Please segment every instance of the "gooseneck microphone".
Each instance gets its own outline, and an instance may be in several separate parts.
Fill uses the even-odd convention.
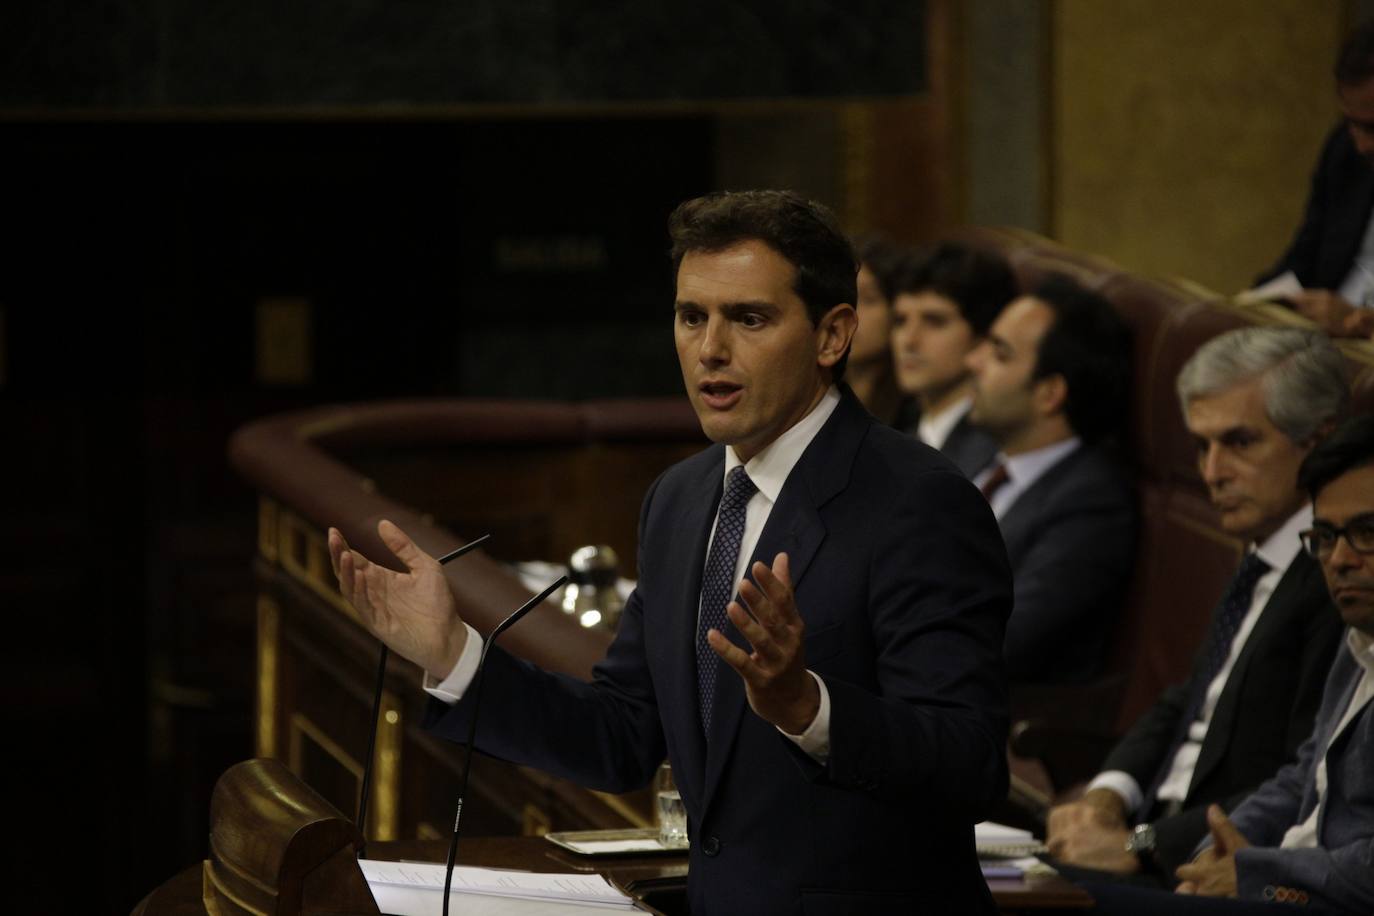
[[[385,675],[389,658],[389,648],[382,643],[375,683],[370,729],[361,786],[356,822],[359,832],[363,838],[356,855],[360,859],[365,856],[366,842],[365,826],[370,794],[372,772],[374,761],[375,744],[379,726]],[[436,559],[439,564],[445,564],[464,555],[479,546],[490,538],[491,534],[486,534]]]
[[[444,886],[442,916],[449,916],[451,884],[456,858],[462,810],[467,789],[476,735],[485,663],[489,651],[496,640],[501,634],[568,581],[566,574],[528,601],[496,626],[484,641],[478,665],[469,688],[473,694],[473,701],[468,738],[452,835],[448,852]]]

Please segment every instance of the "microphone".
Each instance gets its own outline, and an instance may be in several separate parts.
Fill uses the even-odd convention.
[[[364,858],[366,848],[365,826],[369,800],[376,739],[378,731],[385,675],[389,657],[389,648],[382,643],[375,683],[371,722],[356,822],[359,831],[363,838],[357,852],[358,859]],[[491,534],[486,534],[436,559],[439,564],[445,564],[464,555],[479,546],[490,538]]]
[[[473,704],[467,745],[453,830],[448,853],[443,894],[442,916],[449,916],[451,884],[456,858],[462,810],[467,789],[475,741],[485,663],[489,650],[501,634],[568,581],[566,574],[528,601],[495,627],[484,642],[472,683],[469,688],[473,693]]]

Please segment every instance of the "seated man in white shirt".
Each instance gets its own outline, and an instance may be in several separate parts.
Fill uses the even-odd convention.
[[[891,318],[891,343],[898,387],[916,401],[920,417],[910,429],[924,443],[940,451],[970,478],[985,467],[996,453],[997,443],[967,420],[972,401],[971,375],[965,361],[970,351],[983,340],[994,319],[1017,294],[1015,277],[1001,256],[959,244],[945,242],[911,262],[896,275]]]
[[[1134,889],[1094,887],[1100,910],[1116,913],[1261,913],[1272,903],[1293,903],[1314,911],[1350,914],[1374,914],[1374,664],[1374,417],[1361,417],[1346,424],[1309,454],[1298,477],[1312,498],[1312,521],[1301,537],[1305,552],[1320,563],[1328,587],[1347,629],[1329,673],[1313,730],[1294,761],[1277,772],[1227,817],[1218,804],[1208,808],[1209,836],[1196,860],[1177,869],[1180,893],[1220,899],[1172,899]]]
[[[1131,351],[1129,331],[1106,301],[1063,276],[1053,276],[1031,294],[1013,301],[997,318],[984,341],[970,353],[967,364],[973,375],[973,400],[969,419],[990,434],[1000,448],[995,460],[973,478],[989,500],[1000,526],[1013,568],[1015,601],[1004,648],[1011,680],[1032,683],[1082,683],[1097,674],[1133,567],[1136,531],[1135,499],[1129,483],[1099,443],[1110,438],[1127,410]]]
[[[1173,873],[1206,833],[1206,807],[1216,802],[1229,810],[1292,757],[1309,732],[1341,627],[1316,562],[1301,551],[1297,533],[1311,526],[1311,511],[1297,485],[1297,469],[1312,447],[1345,411],[1348,397],[1342,356],[1324,335],[1292,329],[1246,328],[1220,335],[1199,349],[1180,372],[1177,387],[1185,421],[1198,446],[1198,466],[1224,530],[1250,544],[1240,569],[1215,611],[1211,632],[1198,653],[1189,680],[1167,689],[1110,753],[1082,799],[1049,812],[1049,852],[1062,863],[1171,886]]]
[[[1287,279],[1303,288],[1286,296],[1296,308],[1334,336],[1367,337],[1374,333],[1374,22],[1366,22],[1346,37],[1335,67],[1337,100],[1342,116],[1327,138],[1314,171],[1303,220],[1286,253],[1258,279],[1263,286],[1275,278]]]

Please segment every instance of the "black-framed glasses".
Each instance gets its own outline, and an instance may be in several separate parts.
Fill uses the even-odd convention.
[[[1311,556],[1320,560],[1328,558],[1334,550],[1339,538],[1345,537],[1351,548],[1361,554],[1374,554],[1374,512],[1353,518],[1346,527],[1338,527],[1317,521],[1311,529],[1304,530],[1299,534],[1304,550]]]

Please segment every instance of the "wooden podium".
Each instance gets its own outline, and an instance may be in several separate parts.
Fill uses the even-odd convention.
[[[353,823],[274,759],[252,759],[229,768],[216,783],[211,802],[209,856],[202,864],[202,903],[208,916],[347,916],[380,913],[356,860],[363,837]]]
[[[212,802],[211,856],[199,865],[185,869],[149,894],[132,912],[132,916],[202,916],[214,914],[373,914],[379,913],[353,856],[360,837],[350,823],[275,760],[251,760],[229,769],[217,784]],[[687,856],[630,854],[593,858],[576,855],[537,837],[475,837],[463,840],[460,864],[548,873],[599,873],[636,898],[640,913],[686,914]],[[1080,913],[1093,905],[1087,893],[1057,876],[1021,879],[995,879],[987,881],[1001,913],[1039,916]],[[446,844],[439,840],[369,842],[368,856],[384,860],[443,861]],[[226,888],[238,899],[229,900]]]

